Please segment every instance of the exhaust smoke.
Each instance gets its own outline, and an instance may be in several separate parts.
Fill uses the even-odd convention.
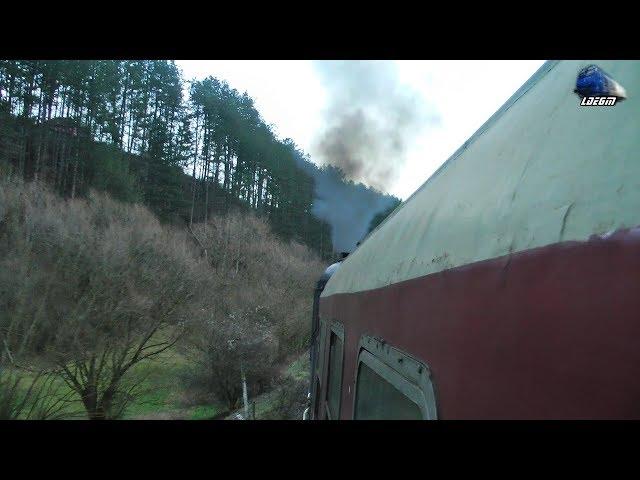
[[[412,142],[428,125],[439,123],[439,117],[417,92],[400,82],[396,64],[388,61],[318,61],[314,63],[328,92],[328,107],[325,112],[325,128],[314,141],[311,155],[322,165],[332,165],[341,169],[348,179],[365,184],[383,192],[389,190],[406,160],[406,153]]]

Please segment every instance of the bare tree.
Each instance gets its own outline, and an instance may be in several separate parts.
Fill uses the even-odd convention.
[[[178,341],[188,324],[205,310],[207,282],[211,275],[185,234],[163,227],[145,208],[117,203],[102,195],[94,194],[87,200],[63,200],[37,185],[4,185],[0,191],[0,219],[6,227],[0,234],[5,255],[0,255],[0,269],[3,273],[0,301],[7,318],[13,319],[4,336],[10,345],[21,346],[28,337],[32,353],[79,398],[90,419],[118,418],[139,390],[128,374],[139,363],[153,358],[170,348]]]
[[[213,217],[205,229],[203,224],[194,225],[194,231],[210,253],[208,261],[216,276],[214,295],[218,302],[193,327],[192,333],[188,338],[189,351],[197,371],[201,387],[208,388],[231,410],[237,407],[242,394],[241,372],[244,368],[251,395],[260,394],[268,388],[279,375],[280,364],[288,354],[304,350],[308,331],[313,283],[323,268],[316,256],[305,247],[294,243],[285,243],[274,235],[266,222],[253,215],[235,212],[224,216]]]
[[[23,317],[17,316],[13,318],[9,316],[0,315],[0,420],[27,419],[56,419],[71,415],[71,411],[67,408],[73,401],[72,392],[65,388],[51,369],[34,358],[32,340],[29,336],[29,330],[20,327],[17,323],[23,321]],[[0,291],[5,291],[6,277],[0,273]],[[11,337],[15,331],[21,331],[27,333],[18,340]]]
[[[72,414],[66,409],[73,400],[70,391],[65,389],[57,380],[56,375],[44,369],[37,370],[23,369],[6,361],[6,358],[2,358],[0,369],[0,420],[27,419],[43,420],[48,419],[59,419]]]

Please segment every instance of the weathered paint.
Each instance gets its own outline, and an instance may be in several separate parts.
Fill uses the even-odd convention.
[[[524,86],[411,197],[352,253],[328,283],[321,297],[343,293],[370,290],[475,262],[568,240],[584,240],[594,233],[602,233],[640,224],[640,75],[640,61],[576,61],[547,62]],[[573,93],[578,70],[591,63],[599,65],[626,89],[630,98],[611,107],[581,107],[579,97]]]
[[[439,419],[640,419],[640,318],[640,232],[639,228],[591,238],[583,242],[564,242],[446,270],[373,290],[333,295],[321,300],[320,314],[323,319],[340,321],[344,326],[345,346],[341,418],[352,418],[358,343],[363,334],[376,336],[423,361],[430,367],[435,388]]]

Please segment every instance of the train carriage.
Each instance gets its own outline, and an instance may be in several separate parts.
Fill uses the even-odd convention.
[[[606,419],[640,418],[640,134],[640,105],[634,95],[640,91],[640,61],[554,61],[545,63],[456,153],[328,275],[320,291],[312,353],[311,419]],[[574,89],[579,70],[595,63],[626,88],[630,98],[613,106],[583,106]]]

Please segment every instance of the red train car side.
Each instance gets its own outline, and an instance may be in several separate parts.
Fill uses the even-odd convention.
[[[429,179],[333,271],[320,295],[318,335],[314,336],[311,419],[640,419],[640,257],[640,111],[632,93],[640,91],[640,61],[554,62],[548,62]],[[613,106],[582,107],[573,89],[580,68],[595,62],[624,86],[630,98]]]

